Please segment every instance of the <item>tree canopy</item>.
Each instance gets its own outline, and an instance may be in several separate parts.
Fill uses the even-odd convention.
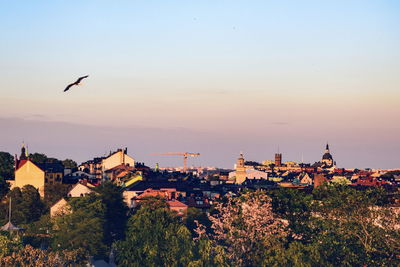
[[[106,254],[107,248],[104,242],[104,229],[103,229],[105,214],[105,207],[100,198],[96,194],[92,193],[83,197],[72,199],[68,202],[71,208],[71,213],[57,217],[55,220],[55,226],[56,232],[54,232],[53,243],[52,245],[53,249],[61,250],[65,249],[72,250],[81,248],[87,256],[91,255],[97,257],[104,257]]]
[[[193,245],[192,238],[189,230],[180,222],[180,218],[170,211],[163,200],[155,200],[153,201],[145,202],[135,214],[128,220],[126,238],[117,244],[117,259],[119,266],[186,266],[191,262]]]
[[[104,218],[104,241],[109,247],[115,241],[122,239],[124,237],[126,224],[128,217],[127,218],[128,208],[123,198],[122,192],[122,188],[110,182],[106,182],[95,188],[95,192],[97,192],[100,199],[103,204],[105,209]]]
[[[27,224],[31,223],[40,219],[43,214],[45,210],[45,206],[40,197],[40,195],[37,189],[30,185],[26,185],[21,188],[17,187],[12,189],[7,195],[7,201],[2,203],[0,207],[1,208],[3,217],[1,219],[5,222],[8,218],[8,206],[11,197],[12,200],[12,222],[18,225]]]
[[[0,177],[2,177],[5,179],[13,178],[14,176],[14,159],[12,155],[10,153],[6,152],[0,152]]]
[[[62,163],[64,167],[64,168],[68,169],[72,169],[77,168],[78,165],[77,164],[74,160],[70,159],[66,159],[62,161]]]
[[[4,197],[9,191],[10,185],[0,174],[0,202]]]

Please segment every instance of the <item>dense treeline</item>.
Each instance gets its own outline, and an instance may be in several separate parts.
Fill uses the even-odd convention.
[[[46,206],[39,197],[36,189],[28,186],[10,191],[3,200],[2,213],[7,202],[7,196],[14,196],[19,212],[15,212],[15,220],[26,229],[24,235],[19,239],[11,238],[6,235],[0,237],[0,253],[3,263],[7,261],[16,263],[19,256],[23,261],[33,255],[41,255],[43,248],[47,248],[47,253],[53,257],[42,257],[43,266],[52,261],[59,261],[60,265],[84,264],[90,255],[95,258],[109,260],[110,251],[118,266],[334,266],[338,265],[357,266],[398,266],[400,262],[399,253],[400,249],[399,216],[386,206],[385,193],[382,189],[360,191],[341,185],[325,185],[309,195],[296,190],[284,189],[268,192],[247,192],[238,197],[225,198],[214,204],[214,208],[207,214],[190,208],[187,216],[182,218],[169,210],[166,202],[161,199],[146,199],[134,213],[129,212],[123,200],[121,188],[106,182],[93,193],[70,201],[71,213],[51,220],[47,214]]]
[[[49,218],[49,207],[67,194],[69,187],[64,185],[54,185],[45,187],[46,197],[41,199],[37,190],[30,185],[10,190],[5,178],[12,177],[12,157],[7,153],[0,153],[0,222],[3,226],[8,220],[8,199],[12,198],[12,220],[14,224],[25,229],[23,235],[0,234],[0,266],[84,266],[90,257],[96,259],[113,260],[120,266],[334,266],[338,265],[353,266],[398,266],[400,262],[400,252],[399,213],[388,207],[385,190],[379,188],[360,191],[344,185],[325,185],[308,194],[294,189],[283,189],[264,192],[246,192],[238,197],[225,198],[213,203],[213,209],[206,213],[196,209],[189,209],[186,217],[180,217],[170,210],[163,199],[147,199],[134,211],[129,211],[123,199],[121,188],[108,182],[96,188],[94,192],[84,197],[69,200],[70,213],[53,219]],[[32,159],[39,163],[55,161],[42,154],[31,154]],[[63,164],[73,167],[77,164],[67,159]]]

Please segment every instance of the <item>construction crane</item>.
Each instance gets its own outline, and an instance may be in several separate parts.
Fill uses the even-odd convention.
[[[164,153],[153,153],[150,155],[178,155],[183,156],[184,167],[183,169],[185,173],[187,170],[187,160],[189,156],[191,157],[195,157],[200,156],[200,153],[196,153],[182,152],[168,152]]]

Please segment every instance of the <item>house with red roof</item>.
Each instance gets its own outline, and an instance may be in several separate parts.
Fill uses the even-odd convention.
[[[21,150],[21,154],[19,158],[15,155],[15,180],[11,184],[12,188],[17,187],[21,188],[26,185],[31,185],[38,189],[40,195],[44,198],[44,188],[46,184],[51,184],[62,183],[63,176],[64,172],[64,168],[62,164],[58,162],[38,164],[33,162],[29,157],[24,145]]]

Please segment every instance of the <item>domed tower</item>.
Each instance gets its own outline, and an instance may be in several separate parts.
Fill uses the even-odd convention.
[[[327,143],[324,155],[322,157],[322,161],[321,161],[325,166],[323,167],[329,167],[327,168],[333,167],[334,163],[332,155],[330,154],[329,145],[328,143]]]

